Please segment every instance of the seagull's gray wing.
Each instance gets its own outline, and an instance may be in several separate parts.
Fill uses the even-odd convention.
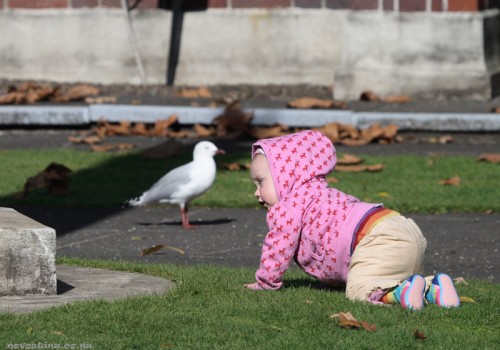
[[[170,199],[175,192],[179,187],[188,183],[191,181],[190,174],[192,170],[193,166],[192,162],[174,169],[169,172],[161,178],[148,190],[145,199],[144,197],[145,202],[153,202],[162,200],[166,200]]]

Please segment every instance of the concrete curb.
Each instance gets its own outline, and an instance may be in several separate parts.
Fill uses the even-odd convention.
[[[317,127],[333,122],[345,123],[360,128],[365,128],[373,123],[378,122],[384,125],[391,123],[397,125],[400,130],[444,131],[491,132],[500,131],[500,116],[490,113],[407,113],[361,112],[346,110],[307,110],[256,108],[244,110],[253,113],[252,125],[271,125],[279,123],[294,127]],[[178,115],[180,124],[211,124],[216,117],[222,114],[223,108],[170,106],[132,105],[104,105],[74,106],[8,106],[0,107],[0,125],[30,125],[59,126],[84,125],[104,119],[110,122],[117,122],[123,120],[150,123],[160,119],[164,119],[173,114]]]
[[[161,295],[166,293],[176,286],[173,282],[162,278],[136,273],[73,266],[57,265],[58,289],[58,295],[41,295],[7,296],[0,297],[0,313],[27,313],[65,304],[76,301],[97,300],[106,300],[110,301],[114,300],[143,295]]]

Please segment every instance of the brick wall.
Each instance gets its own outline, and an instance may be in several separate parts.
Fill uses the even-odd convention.
[[[472,12],[484,10],[490,8],[500,8],[500,0],[208,0],[208,8],[283,8],[292,7],[308,9],[319,9],[324,8],[328,9],[369,10],[402,11],[433,11],[438,12],[442,11],[459,12],[461,11]],[[0,10],[5,9],[34,9],[57,8],[65,8],[120,7],[120,0],[0,0]],[[159,0],[142,0],[138,7],[141,8],[156,8]],[[131,5],[136,0],[127,0]]]

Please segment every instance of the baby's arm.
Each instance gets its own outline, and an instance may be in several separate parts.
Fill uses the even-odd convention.
[[[270,209],[274,211],[269,213],[270,218],[268,222],[271,230],[266,236],[262,250],[260,266],[256,273],[256,283],[246,284],[245,287],[255,290],[276,290],[282,287],[282,276],[291,264],[294,255],[299,243],[300,231],[300,227],[299,222],[292,213],[284,208],[277,207]]]

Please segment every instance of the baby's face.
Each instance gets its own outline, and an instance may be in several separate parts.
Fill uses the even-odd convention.
[[[261,205],[269,209],[271,207],[278,202],[278,199],[271,174],[267,160],[265,156],[261,154],[257,154],[251,163],[250,172],[251,178],[253,182],[256,187],[255,196]]]

